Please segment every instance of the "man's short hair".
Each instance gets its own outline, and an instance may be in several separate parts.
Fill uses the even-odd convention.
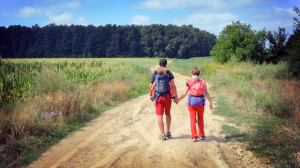
[[[199,76],[200,72],[201,71],[197,68],[195,68],[192,70],[192,74],[195,75]]]
[[[165,59],[160,59],[159,64],[161,67],[165,67],[167,64],[167,60]]]

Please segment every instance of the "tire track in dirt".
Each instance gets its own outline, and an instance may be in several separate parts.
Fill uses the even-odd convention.
[[[43,153],[41,157],[27,167],[34,168],[45,168],[49,167],[70,168],[78,167],[82,168],[115,167],[250,167],[261,167],[252,155],[247,155],[249,162],[242,162],[241,156],[235,155],[236,148],[232,148],[233,143],[227,144],[225,140],[220,133],[221,125],[224,118],[212,115],[207,102],[204,118],[207,140],[194,143],[191,139],[189,116],[186,99],[177,105],[173,102],[171,112],[172,117],[171,130],[173,138],[165,141],[162,141],[158,138],[160,134],[155,113],[154,103],[149,100],[148,94],[125,102],[114,108],[106,111],[97,118],[88,123],[82,130],[68,136],[52,147],[47,151]],[[175,77],[175,81],[179,95],[184,91],[185,82],[190,78],[173,72]]]

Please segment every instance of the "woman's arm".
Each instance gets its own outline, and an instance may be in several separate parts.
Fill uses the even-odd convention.
[[[175,103],[177,103],[184,98],[187,94],[189,90],[189,87],[187,85],[186,88],[184,92],[180,97],[181,98],[178,98],[177,102]]]
[[[213,105],[211,100],[210,95],[206,87],[204,93],[205,93],[205,97],[206,96],[210,103],[210,110],[214,109],[213,108]]]

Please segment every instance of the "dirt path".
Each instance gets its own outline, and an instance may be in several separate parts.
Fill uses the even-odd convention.
[[[262,167],[257,160],[253,157],[251,153],[244,150],[241,144],[231,143],[227,143],[220,133],[223,118],[213,115],[209,109],[208,103],[204,114],[206,141],[192,142],[191,137],[189,115],[187,108],[186,100],[182,101],[177,105],[173,102],[171,112],[172,117],[171,130],[173,138],[165,141],[163,141],[158,138],[160,134],[155,113],[155,109],[147,94],[128,101],[116,107],[105,112],[96,119],[89,122],[83,130],[75,133],[65,138],[59,143],[48,150],[36,161],[29,166],[31,168],[44,168],[51,167],[68,168],[80,167],[78,168],[117,167],[200,167]],[[175,81],[179,95],[183,92],[186,82],[189,77],[174,73]]]

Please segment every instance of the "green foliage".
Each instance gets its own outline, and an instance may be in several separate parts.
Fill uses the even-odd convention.
[[[262,63],[265,57],[265,50],[266,34],[264,30],[262,31],[256,32],[252,30],[250,25],[246,25],[238,21],[231,24],[232,25],[227,25],[220,34],[217,40],[217,44],[213,48],[210,54],[216,56],[217,62],[223,63],[228,62],[231,57],[235,55],[238,61],[247,61],[251,60]]]
[[[43,27],[36,25],[31,27],[19,26],[0,27],[1,42],[0,51],[0,57],[5,58],[35,58],[39,57],[54,58],[62,58],[66,57],[81,58],[93,58],[132,57],[146,57],[189,58],[199,56],[208,56],[210,51],[215,44],[216,36],[206,31],[201,30],[190,25],[188,26],[163,25],[155,24],[147,26],[128,25],[124,26],[110,25],[100,26],[96,27],[91,25],[87,26],[73,25],[69,26],[65,25],[60,25],[50,24]]]
[[[270,30],[267,35],[267,36],[269,43],[269,51],[268,55],[266,59],[266,62],[270,63],[271,62],[275,64],[286,59],[287,54],[286,47],[287,34],[285,32],[285,28],[279,28],[278,33],[276,32],[271,33]]]
[[[0,82],[0,106],[11,101],[16,100],[14,99],[19,98],[23,99],[28,96],[30,96],[33,94],[29,91],[35,84],[35,79],[37,75],[41,70],[43,66],[41,63],[37,62],[31,63],[27,62],[19,63],[21,64],[11,63],[7,63],[6,61],[2,61],[2,59],[0,59],[0,77],[1,75]]]
[[[300,20],[300,12],[299,8],[295,7],[294,9],[298,16],[298,18],[296,17],[294,17],[294,23],[295,29],[293,34],[289,37],[286,47],[287,45],[287,57],[289,65],[289,69],[292,74],[298,79],[300,79]]]

